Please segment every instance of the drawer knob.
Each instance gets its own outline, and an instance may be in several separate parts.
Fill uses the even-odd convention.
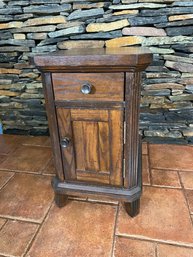
[[[81,92],[84,94],[90,94],[92,90],[92,85],[88,83],[84,83],[86,84],[83,84],[81,88]]]
[[[61,146],[64,148],[68,147],[70,143],[70,139],[68,137],[64,137],[66,138],[63,138],[61,142]]]

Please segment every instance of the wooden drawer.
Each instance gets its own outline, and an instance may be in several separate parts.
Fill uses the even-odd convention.
[[[52,75],[53,85],[55,100],[84,100],[105,101],[123,101],[124,87],[124,73],[53,73]]]

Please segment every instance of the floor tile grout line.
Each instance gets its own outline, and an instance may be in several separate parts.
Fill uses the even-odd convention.
[[[178,247],[188,248],[189,249],[193,249],[193,244],[191,245],[176,242],[177,241],[166,241],[150,238],[140,237],[132,235],[126,235],[120,234],[116,234],[117,237],[119,237],[127,239],[142,241],[153,243],[157,243],[159,246],[159,244],[170,245]]]
[[[29,175],[44,176],[48,176],[52,177],[56,175],[54,174],[45,174],[40,172],[36,172],[24,171],[16,170],[12,169],[0,168],[0,172],[13,172],[17,174],[25,174]]]
[[[144,186],[147,186],[157,188],[173,189],[181,189],[182,190],[181,186],[174,186],[160,185],[155,185],[157,184],[152,185],[144,184]]]
[[[0,253],[1,254],[0,257],[19,257],[17,256],[16,256],[8,254],[4,254]],[[22,257],[24,256],[19,256]]]
[[[143,144],[146,142],[141,142],[141,146],[142,150],[141,154],[144,155],[148,155],[148,144],[146,143],[147,144]],[[143,145],[146,145],[147,147],[147,151],[143,151]]]
[[[4,215],[0,215],[0,218],[9,220],[14,221],[19,221],[28,223],[40,225],[42,222],[42,221],[39,222],[37,221],[25,218],[21,218],[17,217]]]
[[[43,174],[43,170],[44,172],[49,163],[53,158],[52,156],[46,163],[44,167],[42,168],[40,172],[42,173],[40,174]]]
[[[151,164],[150,155],[150,151],[149,147],[150,147],[148,142],[147,146],[148,150],[148,156],[147,154],[148,162],[148,166],[149,170],[148,171],[149,175],[150,185],[151,186],[153,182],[151,170]]]
[[[10,180],[12,180],[15,176],[15,172],[2,186],[0,189],[0,192],[6,187]],[[0,172],[1,172],[1,171],[0,170]]]
[[[23,145],[23,143],[20,145],[25,146],[29,146],[40,147],[47,148],[51,148],[51,146],[41,145],[32,144],[28,144],[24,143]]]
[[[53,200],[50,205],[50,206],[47,211],[47,212],[44,217],[44,218],[41,223],[40,223],[38,228],[36,232],[29,243],[25,250],[25,252],[24,252],[22,257],[26,257],[26,256],[30,250],[32,245],[33,245],[34,242],[37,236],[45,221],[48,216],[49,213],[51,208],[52,208],[53,204],[54,204],[54,200]]]
[[[39,230],[40,225],[38,226],[37,224],[37,228],[34,234],[31,239],[27,244],[25,248],[23,253],[22,253],[21,257],[24,257],[27,251],[29,246],[30,246],[33,241],[36,234]]]
[[[145,184],[142,186],[146,187],[150,187],[157,188],[169,189],[182,190],[182,188],[180,187],[164,186],[166,185],[162,186],[163,185],[151,185]]]
[[[183,194],[185,198],[186,204],[187,205],[190,218],[190,220],[193,228],[193,220],[191,214],[192,216],[190,208],[188,201],[188,198],[187,198],[185,190],[186,190],[181,179],[180,172],[182,171],[178,171],[178,174],[182,189]]]
[[[109,256],[113,257],[114,255],[114,250],[116,238],[116,231],[118,220],[118,216],[119,212],[120,202],[117,206],[116,211],[115,222],[114,223],[113,238],[112,246],[111,251],[111,255]]]
[[[88,203],[93,204],[110,205],[108,206],[118,206],[118,204],[110,202],[100,202],[100,200],[96,201],[90,201],[90,200],[86,198],[87,199],[76,199],[70,198],[69,201],[79,201]]]
[[[8,222],[9,220],[7,218],[5,222],[0,229],[0,233],[1,231]]]
[[[158,243],[155,243],[155,257],[159,257],[158,254]]]
[[[175,171],[178,172],[176,171],[185,172],[193,172],[193,170],[184,170],[178,169],[164,168],[152,167],[152,169],[156,170],[169,171]]]

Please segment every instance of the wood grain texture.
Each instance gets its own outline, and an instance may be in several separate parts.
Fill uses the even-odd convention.
[[[62,149],[63,157],[64,170],[66,178],[74,180],[89,181],[104,183],[121,186],[123,182],[122,175],[123,139],[123,111],[119,110],[104,110],[82,109],[72,109],[58,108],[57,111],[59,128],[60,130],[60,138],[68,137],[72,140],[70,146]]]
[[[73,136],[74,147],[75,155],[76,169],[80,170],[85,171],[85,156],[84,143],[84,139],[83,122],[81,121],[74,121],[72,122]]]
[[[110,150],[109,133],[109,124],[106,122],[98,122],[98,132],[99,148],[98,146],[99,155],[100,171],[109,171],[110,169],[110,153],[109,148]]]
[[[52,75],[55,100],[81,100],[85,101],[89,100],[89,101],[93,100],[98,101],[123,101],[124,74],[122,73],[82,73],[53,73]],[[86,83],[92,84],[92,90],[90,94],[83,94],[81,91],[81,87]]]
[[[59,133],[57,123],[56,111],[54,103],[54,98],[52,85],[51,74],[49,73],[43,73],[42,76],[44,93],[45,97],[46,109],[48,119],[49,127],[50,134],[52,147],[54,160],[54,164],[56,168],[56,176],[62,181],[64,181],[64,176],[62,160],[62,156],[60,147],[59,142]]]
[[[85,112],[85,109],[71,109],[71,116],[72,120],[76,120],[93,121],[108,121],[108,111],[104,110],[97,110],[87,109]]]
[[[70,139],[70,143],[68,147],[65,148],[61,147],[63,164],[64,168],[65,178],[67,180],[72,179],[76,179],[75,168],[75,159],[74,155],[73,138],[71,124],[71,117],[70,110],[68,109],[58,108],[57,111],[57,115],[58,123],[60,134],[60,144],[62,140],[62,139],[66,137]]]
[[[100,177],[99,174],[87,172],[79,171],[77,171],[77,178],[79,181],[83,181],[93,183],[93,182],[96,183],[105,184],[109,184],[109,176],[110,178],[109,174],[100,174]]]
[[[138,164],[139,147],[138,149],[139,141],[139,115],[140,93],[140,87],[141,75],[138,71],[137,73],[126,73],[125,98],[125,110],[126,132],[126,142],[124,151],[125,153],[125,173],[124,186],[128,188],[132,188],[137,186],[139,177],[138,171],[139,171],[138,167],[139,163]]]
[[[116,185],[119,186],[123,184],[123,173],[122,169],[123,159],[123,111],[116,110],[113,110],[109,111],[109,118],[110,138],[111,146],[110,144],[111,164],[111,175],[110,179],[112,185]]]
[[[77,109],[82,109],[88,108],[101,110],[101,109],[105,110],[118,109],[123,110],[125,105],[124,106],[124,102],[113,102],[115,101],[110,102],[88,101],[85,102],[81,101],[55,101],[56,108],[57,107],[64,107],[70,109],[72,108]]]
[[[84,49],[75,49],[63,51],[58,51],[53,53],[49,53],[49,55],[36,55],[33,59],[33,63],[41,70],[48,71],[55,71],[66,72],[70,71],[79,72],[105,72],[103,71],[112,72],[120,72],[127,71],[144,70],[149,64],[152,60],[152,54],[147,48],[137,47],[122,47],[120,48],[106,48]]]
[[[98,145],[98,124],[95,122],[83,122],[84,138],[85,157],[85,168],[86,170],[95,171],[99,171],[99,164]]]

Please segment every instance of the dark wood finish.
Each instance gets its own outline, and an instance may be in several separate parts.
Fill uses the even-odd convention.
[[[74,121],[82,121],[80,120],[89,121],[99,121],[103,122],[108,121],[108,111],[106,110],[100,110],[84,109],[79,109],[81,110],[75,109],[71,109],[71,116]]]
[[[138,160],[137,167],[137,171],[135,171],[137,174],[137,184],[141,191],[142,189],[142,152],[141,137],[138,137],[138,154],[137,158]],[[127,202],[125,201],[124,205],[127,212],[131,217],[134,217],[138,215],[140,210],[140,198],[133,200],[135,201]],[[132,190],[131,188],[130,190]]]
[[[62,194],[55,192],[55,196],[54,200],[57,206],[60,208],[64,207],[67,203],[68,197],[67,195]]]
[[[55,192],[65,195],[74,195],[76,196],[77,194],[84,197],[86,196],[90,197],[95,196],[101,197],[99,196],[105,197],[109,199],[116,199],[120,201],[124,201],[128,207],[128,204],[133,202],[140,198],[142,191],[142,179],[141,181],[142,176],[141,171],[142,173],[141,166],[142,155],[141,146],[141,140],[139,140],[139,152],[138,161],[139,159],[138,172],[139,178],[137,186],[131,189],[124,188],[104,185],[105,186],[90,184],[88,183],[84,184],[78,181],[71,182],[65,183],[67,182],[62,182],[57,178],[53,178],[52,184]]]
[[[122,169],[123,143],[123,111],[119,110],[104,110],[82,109],[73,109],[57,108],[57,113],[60,136],[60,143],[64,137],[69,138],[70,142],[69,146],[65,148],[62,147],[64,171],[66,180],[77,180],[95,182],[99,182],[105,184],[110,184],[119,186],[123,186]]]
[[[47,117],[48,117],[49,129],[50,133],[51,141],[53,152],[54,160],[54,164],[57,171],[57,174],[56,174],[61,181],[65,180],[64,179],[64,175],[62,161],[62,157],[60,147],[58,143],[59,141],[59,133],[57,123],[56,113],[56,109],[54,104],[54,100],[52,84],[51,75],[50,73],[43,73],[42,75],[42,79],[44,88],[44,92],[46,105]]]
[[[126,202],[124,203],[125,207],[126,210],[128,214],[132,217],[134,217],[138,215],[139,214],[140,206],[140,199],[138,199],[130,203],[126,203]]]
[[[45,71],[49,70],[50,71],[65,72],[69,71],[74,72],[113,72],[117,71],[119,72],[139,70],[143,70],[151,63],[152,59],[152,55],[150,51],[145,48],[131,47],[124,47],[120,48],[114,48],[78,49],[74,49],[66,51],[61,51],[50,53],[47,55],[43,55],[35,56],[33,59],[34,64],[41,70]]]
[[[126,133],[125,154],[125,170],[130,172],[126,172],[124,181],[124,185],[126,188],[130,188],[135,187],[138,183],[139,176],[138,175],[138,158],[139,152],[138,154],[139,148],[138,149],[139,141],[139,115],[140,93],[140,82],[141,76],[139,72],[134,72],[136,73],[126,73],[125,92],[125,111]]]
[[[60,100],[58,101],[66,100],[99,101],[123,101],[124,74],[125,73],[104,73],[101,77],[101,74],[95,73],[53,73],[52,75],[55,100]],[[81,89],[85,84],[89,84],[91,87],[91,92],[87,94],[82,93]]]
[[[73,138],[71,124],[71,113],[69,109],[57,109],[57,115],[58,123],[60,134],[60,141],[59,141],[61,149],[65,178],[67,180],[76,178],[75,169],[74,151],[73,147],[72,138]],[[65,148],[61,146],[61,142],[63,138],[65,138],[66,137],[70,139],[70,141],[69,146]]]
[[[113,110],[109,112],[109,123],[110,131],[109,135],[111,144],[110,146],[111,164],[111,168],[112,172],[110,180],[110,184],[115,185],[123,185],[123,170],[122,172],[123,159],[123,113],[119,111],[115,110]]]
[[[79,101],[55,101],[56,106],[59,107],[72,108],[76,108],[81,109],[81,108],[102,109],[124,109],[125,103],[123,102],[107,102],[85,101],[87,102]]]
[[[65,205],[68,195],[92,196],[93,195],[116,199],[125,202],[125,208],[129,215],[133,217],[137,215],[139,211],[139,199],[142,191],[141,170],[141,145],[138,133],[139,108],[140,96],[140,71],[146,68],[152,60],[152,55],[147,49],[137,48],[114,48],[112,49],[76,49],[65,51],[61,51],[47,55],[37,56],[34,57],[34,62],[38,68],[43,72],[43,76],[46,100],[50,131],[52,138],[56,169],[57,174],[52,183],[55,193],[55,200],[57,205],[61,206]]]
[[[83,196],[89,196],[87,197],[99,196],[104,197],[108,199],[116,199],[120,201],[123,201],[127,203],[132,202],[140,198],[141,194],[141,187],[138,186],[130,190],[121,188],[122,187],[116,187],[98,184],[90,183],[78,182],[80,181],[74,182],[62,182],[56,178],[53,178],[53,182],[52,184],[55,192],[65,195],[71,195],[78,196],[76,195]]]

